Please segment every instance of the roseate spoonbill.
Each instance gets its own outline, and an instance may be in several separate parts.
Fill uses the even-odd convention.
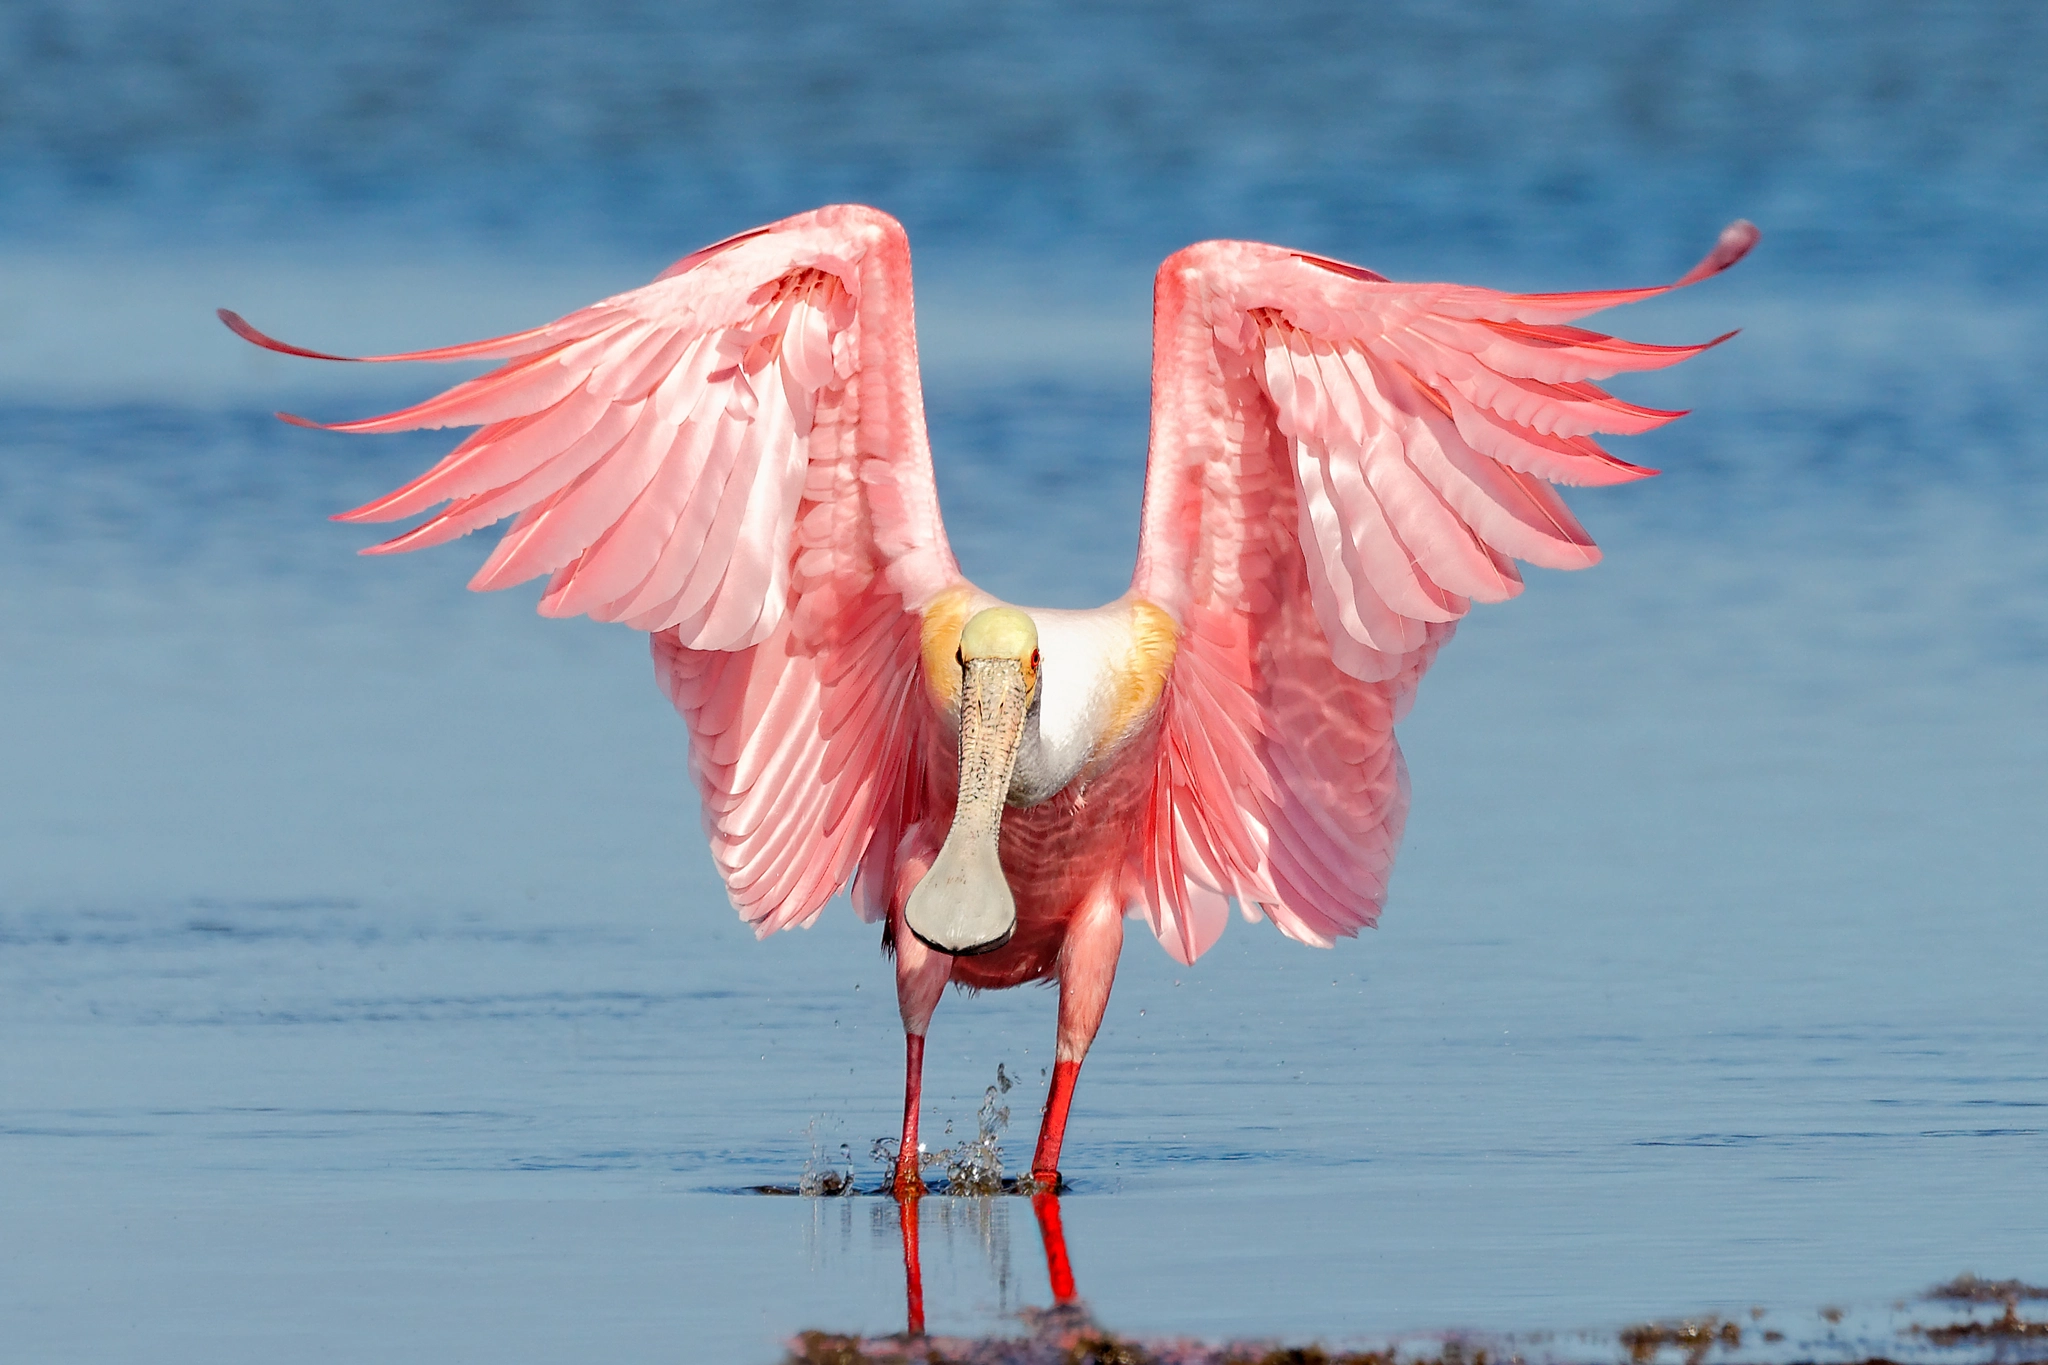
[[[1567,570],[1594,564],[1599,552],[1549,484],[1612,484],[1653,473],[1611,457],[1591,435],[1643,432],[1681,415],[1619,401],[1588,381],[1673,364],[1714,345],[1644,346],[1567,324],[1710,276],[1745,255],[1758,233],[1740,221],[1674,286],[1584,293],[1513,294],[1457,285],[1400,283],[1332,259],[1254,242],[1207,241],[1170,256],[1156,276],[1152,425],[1137,568],[1125,596],[1088,612],[1001,603],[962,578],[940,520],[920,395],[908,240],[896,220],[865,206],[830,206],[749,231],[684,257],[653,282],[517,335],[371,360],[501,360],[501,367],[402,411],[327,427],[355,433],[457,425],[481,428],[413,483],[338,518],[369,523],[443,509],[366,554],[418,549],[515,517],[470,587],[499,589],[548,573],[542,615],[587,615],[650,632],[657,678],[691,730],[691,765],[713,854],[739,914],[761,934],[808,923],[848,880],[860,915],[886,922],[906,1040],[906,1106],[893,1188],[916,1193],[921,1063],[927,1027],[944,987],[1059,981],[1055,1063],[1031,1176],[1052,1188],[1077,1073],[1103,1017],[1128,915],[1139,915],[1175,959],[1190,963],[1219,937],[1231,902],[1292,938],[1323,947],[1377,921],[1405,812],[1407,783],[1393,730],[1427,666],[1471,604],[1520,592],[1516,560]],[[223,321],[249,341],[287,354],[346,360],[276,342],[224,310]]]

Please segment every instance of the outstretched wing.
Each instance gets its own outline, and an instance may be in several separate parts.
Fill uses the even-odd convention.
[[[470,586],[494,590],[548,574],[541,613],[621,622],[652,632],[658,677],[692,731],[691,757],[715,857],[739,911],[761,934],[811,920],[873,844],[893,854],[920,710],[913,705],[920,607],[960,579],[938,515],[918,379],[908,241],[898,222],[871,208],[835,205],[754,230],[684,257],[654,282],[527,332],[456,347],[371,360],[502,359],[502,366],[409,409],[329,428],[359,433],[474,424],[480,428],[423,477],[339,519],[381,522],[441,509],[369,554],[417,549],[515,518]],[[343,360],[275,342],[224,311],[227,324],[250,341],[287,353]]]
[[[1190,961],[1220,936],[1232,896],[1250,918],[1263,911],[1288,936],[1321,945],[1375,923],[1405,816],[1407,780],[1393,732],[1421,674],[1473,601],[1502,601],[1521,590],[1515,559],[1566,570],[1596,563],[1599,551],[1549,484],[1610,484],[1654,473],[1613,458],[1591,436],[1644,431],[1682,415],[1621,402],[1589,382],[1619,372],[1667,367],[1711,347],[1639,345],[1566,324],[1589,313],[1691,283],[1734,265],[1758,238],[1755,227],[1736,222],[1696,268],[1670,287],[1592,293],[1517,295],[1455,285],[1394,283],[1362,268],[1257,243],[1204,242],[1168,258],[1156,280],[1153,420],[1140,554],[1132,591],[1166,609],[1181,626],[1180,648],[1166,689],[1152,817],[1132,861],[1131,892],[1172,954]]]

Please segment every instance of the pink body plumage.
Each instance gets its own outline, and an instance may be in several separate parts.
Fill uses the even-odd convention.
[[[1566,570],[1596,563],[1599,550],[1550,487],[1646,477],[1593,442],[1597,433],[1639,433],[1681,415],[1619,401],[1591,381],[1677,363],[1711,346],[1644,346],[1569,325],[1588,313],[1704,279],[1741,259],[1758,234],[1739,222],[1674,286],[1525,296],[1450,284],[1398,284],[1357,266],[1254,242],[1202,242],[1170,257],[1157,275],[1151,440],[1138,562],[1129,594],[1095,613],[1027,612],[1045,649],[993,662],[1031,707],[998,776],[1009,783],[995,848],[1015,925],[984,951],[940,952],[906,924],[906,904],[961,825],[967,625],[999,605],[962,579],[939,518],[918,379],[908,242],[893,218],[862,206],[830,206],[745,233],[687,256],[654,282],[511,337],[373,360],[500,359],[501,367],[411,408],[332,429],[479,428],[423,477],[341,518],[367,522],[433,513],[372,553],[422,548],[513,518],[471,586],[495,589],[547,574],[541,612],[622,622],[650,633],[658,678],[690,729],[690,760],[714,857],[739,912],[761,934],[808,922],[850,881],[861,914],[888,922],[907,1040],[906,1119],[895,1189],[921,1190],[915,1146],[924,1032],[946,983],[992,988],[1052,977],[1061,987],[1056,1068],[1032,1173],[1053,1184],[1073,1083],[1109,998],[1126,915],[1140,915],[1172,956],[1190,962],[1217,940],[1231,905],[1321,946],[1377,920],[1405,813],[1406,779],[1393,733],[1421,675],[1471,605],[1520,592],[1519,560]],[[292,355],[342,359],[285,345],[222,313],[245,339]]]

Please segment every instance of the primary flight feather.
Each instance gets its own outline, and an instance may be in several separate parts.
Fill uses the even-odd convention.
[[[1426,667],[1471,605],[1519,593],[1517,560],[1567,570],[1596,563],[1599,551],[1550,485],[1615,483],[1653,473],[1612,457],[1592,437],[1641,432],[1680,416],[1619,401],[1590,381],[1675,364],[1711,346],[1644,346],[1569,325],[1586,314],[1692,283],[1733,265],[1758,237],[1740,221],[1674,286],[1593,293],[1513,294],[1450,284],[1398,284],[1357,266],[1254,242],[1203,242],[1169,257],[1156,276],[1152,424],[1137,570],[1124,597],[1093,611],[1016,608],[963,579],[939,518],[918,375],[908,238],[886,213],[842,204],[795,216],[692,253],[651,283],[525,333],[371,361],[501,359],[501,367],[406,410],[330,427],[351,433],[472,425],[475,432],[421,478],[340,518],[368,522],[433,514],[370,554],[422,548],[513,518],[470,586],[499,589],[547,574],[541,613],[588,616],[650,632],[658,680],[684,719],[711,849],[737,909],[759,934],[806,923],[848,882],[862,917],[887,921],[906,1036],[906,1105],[893,1188],[918,1193],[917,1128],[924,1034],[943,988],[1059,980],[1057,1059],[1031,1175],[1053,1187],[1076,1073],[1102,1020],[1128,915],[1139,915],[1175,959],[1191,963],[1222,933],[1230,905],[1321,947],[1376,922],[1406,810],[1406,777],[1393,730]],[[223,310],[238,335],[286,354],[344,360],[275,341]]]

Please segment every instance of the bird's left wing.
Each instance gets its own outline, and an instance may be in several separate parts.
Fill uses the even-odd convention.
[[[915,743],[919,609],[960,578],[938,515],[918,377],[908,245],[900,224],[874,209],[842,204],[786,219],[685,256],[655,281],[529,331],[471,344],[372,360],[503,360],[502,366],[411,408],[330,428],[355,433],[472,425],[480,428],[420,479],[339,518],[379,522],[442,509],[368,554],[424,548],[515,517],[470,586],[493,590],[549,574],[540,612],[621,622],[651,632],[659,679],[692,730],[691,757],[715,857],[739,911],[761,934],[811,920],[874,844],[893,854]],[[341,360],[274,341],[225,311],[227,325],[252,342],[286,353]],[[863,913],[875,913],[875,887],[865,887]]]
[[[1514,559],[1567,570],[1595,563],[1599,551],[1548,485],[1613,483],[1650,474],[1601,450],[1591,434],[1641,432],[1678,416],[1618,401],[1588,380],[1671,365],[1707,348],[1637,344],[1567,325],[1585,314],[1678,287],[1563,294],[1512,294],[1450,284],[1398,284],[1354,266],[1255,242],[1208,242],[1169,258],[1156,282],[1152,439],[1135,595],[1163,608],[1179,626],[1179,645],[1163,696],[1152,812],[1134,842],[1128,890],[1174,957],[1191,961],[1221,934],[1230,897],[1298,939],[1321,944],[1375,922],[1405,815],[1406,780],[1393,730],[1422,672],[1474,600],[1502,601],[1522,587]],[[1726,269],[1757,240],[1754,227],[1735,223],[1679,286]]]

